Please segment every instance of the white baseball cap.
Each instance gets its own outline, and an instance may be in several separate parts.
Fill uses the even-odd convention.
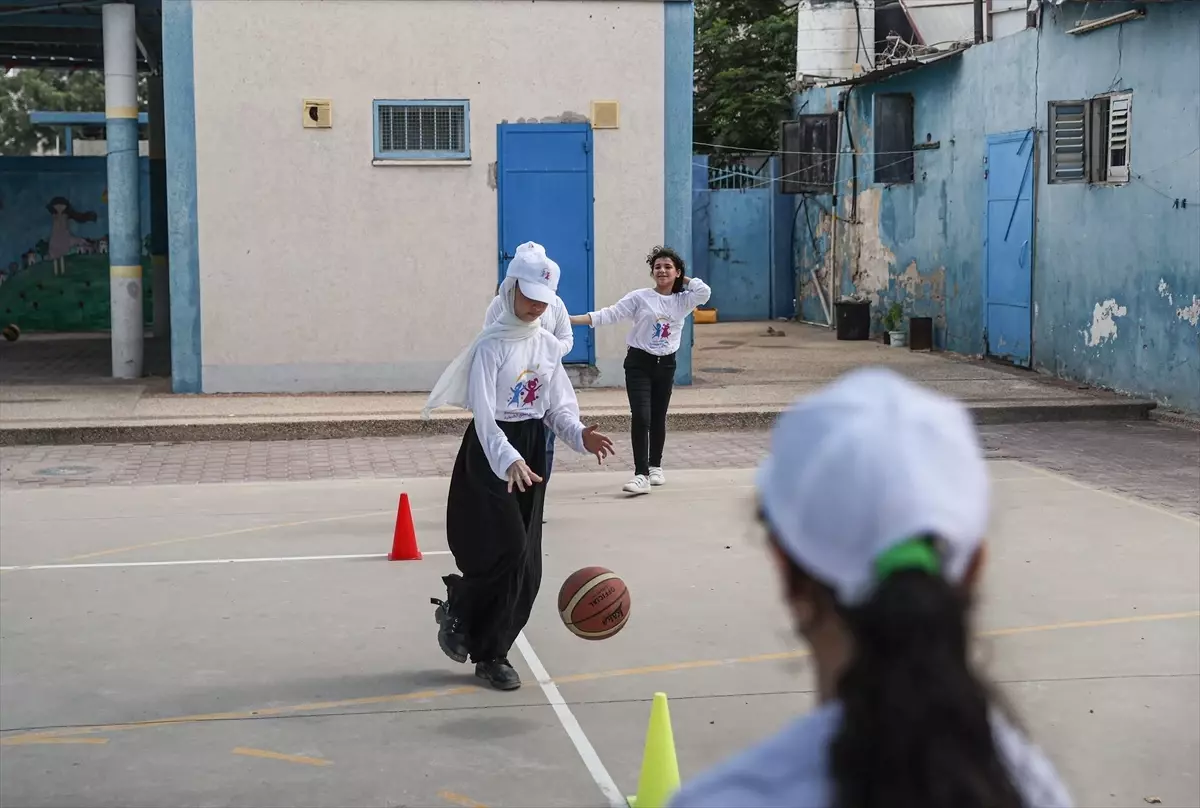
[[[554,303],[560,275],[560,270],[557,264],[547,257],[544,247],[538,243],[530,241],[519,246],[508,266],[505,276],[516,279],[520,290],[527,298],[550,305]]]
[[[806,571],[831,588],[840,602],[853,607],[869,598],[877,581],[874,565],[884,553],[917,537],[932,536],[938,541],[941,573],[952,583],[960,582],[984,537],[989,515],[989,481],[983,452],[971,416],[961,404],[911,382],[893,371],[877,368],[854,370],[808,397],[799,400],[778,418],[771,435],[769,454],[758,470],[756,481],[760,506],[783,551]]]

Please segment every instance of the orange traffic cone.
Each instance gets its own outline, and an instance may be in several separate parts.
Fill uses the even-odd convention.
[[[406,560],[423,560],[417,542],[411,512],[408,494],[403,492],[400,497],[392,547],[388,557],[389,561]]]

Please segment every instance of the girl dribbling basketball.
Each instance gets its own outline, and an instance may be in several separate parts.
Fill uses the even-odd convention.
[[[778,419],[756,481],[759,507],[790,616],[813,653],[819,705],[772,738],[683,787],[670,804],[675,808],[762,808],[769,805],[796,808],[1068,808],[1072,801],[1050,762],[1033,746],[993,697],[968,660],[970,603],[982,570],[989,507],[986,463],[969,415],[960,404],[920,388],[889,370],[857,370],[792,408]]]
[[[528,620],[542,580],[542,523],[547,427],[578,452],[589,452],[601,461],[612,452],[612,440],[580,422],[577,398],[561,362],[559,340],[540,326],[540,317],[555,298],[560,271],[541,246],[530,241],[517,249],[500,290],[503,311],[446,370],[428,399],[422,416],[445,403],[470,409],[474,418],[465,431],[452,473],[447,503],[447,539],[461,576],[446,575],[447,601],[435,600],[439,647],[456,662],[475,661],[475,675],[499,690],[520,688],[520,678],[508,660],[508,652]]]

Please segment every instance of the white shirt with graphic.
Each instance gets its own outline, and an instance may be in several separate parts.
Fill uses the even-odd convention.
[[[586,451],[582,441],[584,426],[581,422],[576,394],[561,362],[561,344],[553,334],[542,328],[531,339],[515,341],[490,338],[477,345],[468,383],[468,404],[473,414],[476,432],[494,474],[503,480],[513,462],[522,458],[496,423],[540,419],[561,439],[581,454]]]
[[[698,278],[691,278],[681,293],[662,295],[652,288],[639,289],[627,294],[613,305],[590,313],[593,327],[609,325],[625,320],[632,320],[633,324],[627,336],[627,345],[657,356],[664,356],[675,353],[680,347],[682,330],[685,319],[695,308],[707,302],[711,295],[711,288]]]
[[[573,347],[573,332],[567,307],[560,297],[556,296],[554,303],[548,306],[541,317],[541,326],[555,336],[560,343],[562,356],[569,354]],[[485,314],[484,323],[485,327],[497,321],[503,311],[503,302],[498,294],[493,299]]]

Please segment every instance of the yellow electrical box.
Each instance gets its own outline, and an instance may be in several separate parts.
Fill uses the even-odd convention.
[[[318,128],[323,129],[332,127],[332,102],[328,99],[305,99],[303,103],[303,128]]]
[[[591,102],[591,124],[593,129],[619,129],[620,106],[618,101],[612,100],[604,100]]]

